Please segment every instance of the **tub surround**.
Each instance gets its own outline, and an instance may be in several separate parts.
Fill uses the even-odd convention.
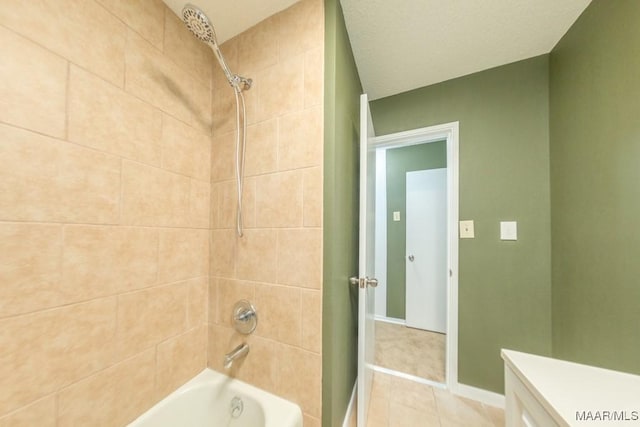
[[[0,77],[0,289],[0,426],[124,425],[206,367],[211,127],[211,53],[189,36],[179,19],[158,0],[136,2],[112,0],[7,1],[0,4],[0,43],[4,49]]]
[[[237,237],[235,231],[235,98],[219,66],[213,68],[213,124],[211,224],[211,278],[209,290],[209,341],[208,366],[295,402],[303,409],[306,427],[320,425],[321,408],[322,348],[321,337],[322,271],[323,87],[324,8],[322,0],[303,0],[222,44],[221,48],[230,68],[240,75],[253,79],[252,89],[245,92],[248,125],[243,209],[244,237]],[[240,299],[250,300],[257,310],[259,321],[255,332],[247,337],[235,332],[230,321],[232,306]],[[251,349],[246,358],[236,361],[228,371],[223,368],[224,355],[246,340]]]

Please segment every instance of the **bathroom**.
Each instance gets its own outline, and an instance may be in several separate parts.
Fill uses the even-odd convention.
[[[180,18],[160,0],[7,0],[0,5],[0,103],[0,426],[126,425],[209,365],[300,406],[306,427],[343,425],[356,379],[356,295],[347,280],[357,272],[358,96],[363,92],[338,1],[301,0],[225,42],[221,47],[230,69],[254,82],[245,93],[247,125],[242,238],[236,234],[235,99],[213,54],[187,30]],[[495,393],[504,392],[500,348],[507,347],[639,374],[638,316],[635,253],[638,249],[636,168],[638,92],[638,29],[632,24],[640,15],[635,2],[594,0],[578,23],[557,52],[370,103],[378,135],[455,120],[461,122],[460,219],[476,219],[476,240],[460,242],[459,381]],[[236,300],[251,300],[260,318],[256,332],[247,337],[234,334],[229,318]],[[518,217],[521,239],[515,251],[488,237],[504,215]],[[245,340],[252,349],[244,360],[227,371],[222,368],[224,355]],[[421,120],[418,108],[432,108],[431,120]],[[603,88],[583,95],[583,86]],[[524,132],[516,147],[507,143]]]

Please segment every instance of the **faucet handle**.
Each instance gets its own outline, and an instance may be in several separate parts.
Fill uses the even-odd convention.
[[[247,335],[252,333],[256,329],[258,320],[255,307],[247,300],[239,300],[234,306],[232,313],[232,322],[236,331],[239,333]]]

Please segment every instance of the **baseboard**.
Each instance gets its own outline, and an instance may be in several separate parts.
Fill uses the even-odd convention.
[[[353,388],[349,404],[348,405],[342,427],[349,427],[349,425],[352,414],[356,407],[356,403],[357,395],[356,393],[357,389],[357,377],[353,387]]]
[[[505,399],[504,395],[486,390],[463,384],[458,384],[450,391],[453,393],[460,396],[478,401],[488,405],[504,409],[505,405]]]
[[[400,319],[383,316],[375,315],[374,320],[394,324],[402,325],[406,325],[406,321],[404,319]]]

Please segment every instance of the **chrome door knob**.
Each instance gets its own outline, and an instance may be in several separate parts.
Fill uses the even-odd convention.
[[[367,286],[372,287],[374,288],[378,286],[378,280],[375,278],[366,278],[366,280],[365,281]]]
[[[413,262],[415,258],[414,255],[409,255],[408,258],[409,261],[412,262]]]

